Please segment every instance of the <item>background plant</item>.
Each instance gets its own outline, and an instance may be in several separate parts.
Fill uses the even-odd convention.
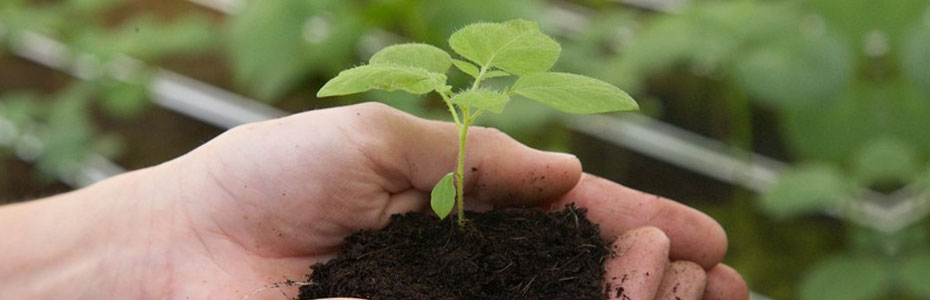
[[[118,72],[108,69],[110,62],[131,57],[145,61],[155,61],[161,58],[182,53],[190,55],[208,50],[217,42],[206,16],[187,12],[165,20],[148,12],[127,16],[113,14],[114,11],[129,9],[125,0],[72,0],[47,3],[34,3],[30,1],[13,0],[0,3],[0,24],[6,34],[0,37],[4,44],[14,44],[33,37],[31,33],[50,34],[70,47],[65,64],[72,65],[87,80],[70,82],[44,90],[31,90],[18,86],[9,78],[4,78],[7,84],[14,84],[11,90],[0,90],[0,115],[11,122],[26,139],[12,142],[17,146],[13,152],[23,159],[36,161],[36,165],[42,174],[56,175],[73,173],[89,154],[96,153],[111,157],[118,156],[123,148],[122,137],[112,133],[100,132],[93,120],[98,112],[110,118],[119,120],[138,118],[148,107],[148,84],[152,70],[137,70],[133,72]]]
[[[708,87],[719,87],[722,92],[715,93],[722,101],[716,108],[730,110],[725,130],[735,147],[772,151],[768,141],[752,139],[754,119],[769,113],[778,120],[777,133],[785,145],[783,153],[772,153],[794,162],[794,166],[780,175],[776,184],[759,199],[760,209],[779,219],[797,218],[830,210],[843,214],[855,214],[853,208],[869,197],[866,188],[888,194],[889,201],[908,201],[894,198],[905,197],[926,206],[927,192],[925,183],[929,174],[930,136],[924,134],[930,115],[930,97],[926,77],[930,41],[927,37],[930,12],[927,1],[903,1],[887,6],[869,1],[820,1],[795,2],[698,2],[678,14],[651,20],[624,55],[616,58],[611,76],[644,88],[649,77],[683,67],[699,77],[709,78]],[[913,268],[901,268],[902,264],[924,265],[926,259],[926,241],[918,228],[892,233],[872,232],[849,226],[847,249],[814,265],[804,277],[799,296],[804,299],[872,299],[888,295],[928,298],[929,294],[909,278],[928,276]],[[703,87],[694,93],[705,93]]]

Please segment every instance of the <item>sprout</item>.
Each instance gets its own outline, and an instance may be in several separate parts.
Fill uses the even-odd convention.
[[[635,110],[639,107],[628,94],[611,84],[586,76],[548,71],[555,63],[561,51],[558,43],[540,31],[536,23],[524,20],[513,20],[502,23],[478,23],[469,25],[454,33],[449,40],[450,49],[467,60],[454,59],[446,52],[434,46],[416,43],[400,44],[387,47],[374,54],[368,64],[342,71],[319,90],[317,97],[337,96],[358,93],[374,89],[391,91],[402,90],[415,94],[438,93],[446,104],[458,131],[459,147],[455,170],[444,175],[434,187],[431,196],[431,208],[443,220],[457,206],[458,225],[464,226],[464,166],[467,136],[470,125],[485,112],[502,113],[511,96],[519,95],[565,112],[580,114]],[[447,83],[446,73],[452,65],[474,78],[470,87],[456,92]],[[504,90],[495,90],[480,85],[487,78],[515,76],[517,81]]]

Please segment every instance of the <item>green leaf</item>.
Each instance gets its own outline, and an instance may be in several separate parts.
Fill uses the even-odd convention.
[[[658,16],[637,27],[643,27],[629,43],[630,47],[611,61],[599,63],[610,66],[606,80],[622,84],[622,88],[633,89],[642,88],[643,82],[649,76],[683,66],[689,67],[694,73],[705,75],[730,74],[728,68],[741,59],[743,54],[752,50],[760,42],[765,43],[784,35],[798,35],[799,9],[783,1],[705,1],[698,5],[691,5],[679,13]]]
[[[204,16],[191,14],[177,19],[169,23],[160,22],[156,19],[143,17],[121,26],[120,31],[113,33],[110,38],[115,40],[117,49],[123,53],[142,59],[152,59],[178,53],[188,54],[205,53],[218,44],[219,40],[213,23]]]
[[[484,109],[496,113],[501,113],[509,100],[508,96],[499,92],[487,89],[479,89],[475,90],[470,90],[456,94],[452,97],[451,102],[460,106],[467,106]]]
[[[308,48],[302,37],[304,24],[313,12],[297,1],[245,1],[246,6],[239,13],[232,16],[228,23],[228,49],[236,81],[247,87],[259,97],[265,100],[278,97],[297,83],[301,76],[313,66],[304,57]],[[340,55],[340,52],[328,48],[330,55]]]
[[[228,56],[236,82],[262,101],[274,101],[289,92],[307,78],[319,76],[331,76],[355,62],[360,36],[368,31],[368,25],[357,12],[355,5],[346,1],[317,0],[313,1],[246,1],[243,9],[229,18],[226,27]]]
[[[806,108],[780,111],[781,123],[787,144],[799,159],[825,161],[838,165],[848,165],[853,159],[854,150],[878,137],[889,137],[905,141],[912,146],[920,153],[930,153],[930,135],[926,134],[930,117],[930,101],[914,86],[901,78],[897,79],[890,78],[887,80],[858,82],[850,87],[845,96],[832,104]]]
[[[774,185],[764,192],[759,202],[764,211],[776,217],[784,218],[804,214],[820,212],[827,207],[836,205],[846,200],[849,195],[850,187],[838,171],[830,167],[821,165],[811,165],[790,169],[781,174]]]
[[[930,299],[930,286],[926,281],[930,276],[930,254],[925,253],[906,258],[898,270],[898,281],[903,289],[908,293],[915,296],[920,299]]]
[[[431,44],[437,44],[447,42],[451,34],[460,29],[479,20],[487,22],[502,22],[522,18],[533,18],[542,15],[546,10],[547,4],[536,0],[444,0],[442,1],[389,1],[406,6],[401,9],[408,17],[405,23],[408,27],[403,32],[413,40],[422,41],[427,41]]]
[[[450,47],[460,55],[484,67],[496,67],[513,74],[521,75],[529,73],[547,71],[556,61],[561,51],[559,44],[555,41],[541,32],[535,22],[523,20],[515,20],[502,23],[478,23],[469,25],[452,34],[449,40]]]
[[[444,85],[447,77],[442,74],[427,71],[423,69],[389,64],[378,64],[376,65],[365,65],[342,71],[337,76],[326,83],[318,92],[317,97],[323,97],[344,95],[362,92],[372,89],[377,89],[389,91],[402,90],[415,94],[424,94]]]
[[[914,186],[918,189],[922,189],[926,192],[930,192],[930,164],[928,164],[924,167],[924,171],[919,174],[913,182]]]
[[[90,28],[86,30],[79,30],[69,44],[80,51],[89,53],[105,61],[121,55],[126,55],[146,61],[170,55],[205,53],[219,42],[214,26],[206,17],[199,15],[187,15],[167,22],[148,15],[143,15],[126,21],[117,28]]]
[[[888,269],[877,259],[870,257],[835,256],[821,262],[808,271],[802,281],[800,288],[801,299],[806,300],[834,299],[855,300],[877,299],[881,295],[890,287],[892,277]]]
[[[752,99],[777,107],[802,107],[820,106],[835,100],[848,88],[854,78],[855,73],[853,52],[834,35],[825,35],[817,39],[799,38],[795,37],[786,39],[748,53],[745,58],[737,60],[734,73],[739,84],[748,92],[753,95]]]
[[[81,13],[86,14],[100,14],[124,1],[118,0],[74,0],[65,2],[67,8],[72,11]]]
[[[124,119],[139,116],[148,106],[148,90],[145,84],[141,82],[109,82],[103,85],[102,94],[99,100],[102,109],[108,114],[115,117]]]
[[[493,70],[486,73],[484,77],[485,79],[510,76],[512,75],[508,73],[503,71],[497,70]]]
[[[421,68],[431,72],[444,73],[448,71],[452,63],[450,55],[444,51],[436,47],[430,45],[417,43],[408,43],[389,46],[379,51],[372,56],[369,61],[370,65],[389,64]]]
[[[876,184],[903,184],[914,178],[919,173],[919,154],[910,143],[896,138],[886,137],[878,137],[861,146],[854,154],[853,167],[854,173],[861,182],[867,185]]]
[[[34,122],[47,108],[43,105],[48,101],[43,101],[40,96],[33,91],[13,91],[0,94],[0,116],[13,123],[17,127],[24,127]]]
[[[469,62],[457,59],[453,59],[452,62],[456,67],[458,69],[464,73],[465,73],[475,78],[478,76],[479,70],[476,66]]]
[[[901,66],[904,72],[914,84],[916,86],[922,89],[925,94],[930,94],[930,72],[925,71],[930,69],[930,33],[922,23],[908,35],[908,39],[903,46],[901,58]]]
[[[453,208],[455,203],[455,193],[456,195],[455,187],[453,183],[453,174],[451,171],[441,178],[434,187],[431,193],[431,207],[436,214],[442,219],[443,219],[449,215]]]
[[[91,117],[90,106],[90,101],[93,90],[92,82],[81,82],[73,84],[66,89],[53,96],[54,104],[49,107],[47,118],[46,129],[38,133],[43,145],[37,166],[43,173],[57,175],[66,174],[75,171],[82,161],[87,158],[91,149],[93,138],[96,134]]]
[[[520,77],[512,87],[512,91],[517,94],[542,103],[565,112],[574,113],[597,113],[613,111],[625,111],[638,109],[637,103],[625,92],[610,84],[593,78],[575,74],[550,72],[527,74]]]

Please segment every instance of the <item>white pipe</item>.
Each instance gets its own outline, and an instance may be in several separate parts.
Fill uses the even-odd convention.
[[[568,120],[567,126],[574,130],[697,173],[728,183],[745,187],[757,192],[763,192],[775,182],[779,173],[786,168],[786,164],[758,154],[731,148],[720,142],[641,115],[626,114],[621,117],[614,117],[603,115],[576,117]],[[890,196],[864,189],[860,198],[850,200],[851,205],[845,212],[842,208],[832,209],[826,212],[836,217],[845,218],[857,224],[885,233],[896,232],[920,220],[929,213],[922,196],[909,191],[911,187],[907,187]]]
[[[208,123],[221,128],[231,128],[241,124],[248,123],[280,117],[286,115],[285,111],[281,110],[204,83],[164,69],[160,69],[150,84],[149,88],[156,104],[166,108]]]
[[[569,128],[678,166],[726,182],[743,186],[758,192],[763,191],[775,181],[778,174],[787,165],[755,153],[738,152],[717,141],[681,129],[660,121],[636,114],[625,114],[622,118],[600,115],[571,118],[567,123]],[[742,160],[737,156],[748,158]]]

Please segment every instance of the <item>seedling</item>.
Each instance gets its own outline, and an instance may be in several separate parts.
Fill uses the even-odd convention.
[[[502,23],[479,23],[468,25],[450,36],[449,45],[453,51],[467,60],[454,59],[445,51],[427,44],[412,43],[389,46],[374,54],[368,64],[342,71],[319,90],[317,97],[337,96],[358,93],[374,89],[391,91],[402,90],[415,94],[438,93],[448,108],[458,132],[459,146],[455,171],[445,174],[433,188],[431,195],[431,208],[443,220],[457,206],[458,225],[464,226],[464,166],[467,136],[470,125],[485,112],[501,113],[512,95],[519,95],[568,113],[582,114],[632,110],[638,109],[636,102],[627,94],[615,86],[593,78],[569,73],[548,72],[558,58],[562,48],[557,42],[541,32],[535,22],[523,20],[513,20]],[[469,88],[453,92],[453,86],[447,85],[446,73],[452,65],[475,79]],[[481,85],[486,78],[516,76],[512,85],[503,90],[495,90]]]

